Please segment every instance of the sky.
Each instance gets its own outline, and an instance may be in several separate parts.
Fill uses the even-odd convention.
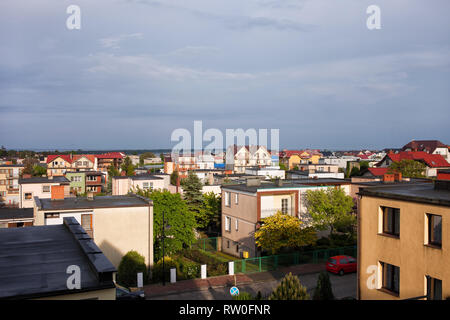
[[[209,128],[226,129],[279,129],[280,148],[361,149],[378,149],[402,146],[413,139],[437,139],[450,145],[450,20],[448,16],[450,0],[434,0],[432,5],[426,0],[193,0],[43,0],[37,1],[1,0],[0,8],[0,144],[8,148],[53,149],[145,149],[174,147],[170,136],[175,129],[184,128],[192,132],[195,120],[202,121],[204,130]],[[367,29],[367,7],[373,3],[380,7],[381,29]],[[66,22],[70,15],[66,11],[70,5],[79,5],[81,29],[67,29]]]

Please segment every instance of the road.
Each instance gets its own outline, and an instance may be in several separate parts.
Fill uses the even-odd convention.
[[[151,298],[153,300],[232,300],[231,296],[229,292],[229,287],[220,287],[218,288],[212,288],[205,290],[196,291],[173,294]],[[333,292],[336,298],[340,299],[346,297],[352,297],[356,298],[356,273],[341,276],[330,274],[330,278]],[[280,280],[271,279],[267,281],[261,281],[247,285],[243,285],[238,287],[241,292],[243,291],[248,292],[254,296],[255,296],[259,290],[263,296],[268,296],[279,283]],[[307,287],[308,293],[312,296],[315,286],[316,286],[319,273],[314,273],[312,274],[299,275],[300,282]]]

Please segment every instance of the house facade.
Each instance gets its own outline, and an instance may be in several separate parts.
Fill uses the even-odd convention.
[[[357,293],[359,299],[365,300],[448,299],[450,295],[450,253],[447,248],[450,240],[450,181],[438,181],[434,184],[428,183],[412,185],[398,185],[387,188],[364,188],[359,191],[358,234],[358,273],[357,277],[358,285]]]
[[[167,175],[161,176],[150,174],[140,174],[142,175],[128,176],[118,176],[112,178],[112,195],[125,195],[138,189],[145,190],[163,190],[169,188],[168,184],[170,183],[170,176]]]
[[[50,199],[52,196],[52,187],[61,187],[61,191],[65,197],[70,197],[70,181],[66,178],[61,176],[49,177],[51,178],[43,177],[36,177],[23,179],[19,179],[19,189],[20,197],[19,208],[33,208],[34,204],[34,197],[38,197],[44,199]]]
[[[19,184],[19,179],[24,168],[23,165],[6,164],[2,164],[0,167],[0,204],[11,206],[19,206],[20,199]]]
[[[257,166],[259,167],[272,166],[272,156],[269,150],[264,146],[238,146],[234,145],[227,148],[226,159],[226,169],[232,170],[236,173],[245,173],[245,169],[248,167],[253,167]]]

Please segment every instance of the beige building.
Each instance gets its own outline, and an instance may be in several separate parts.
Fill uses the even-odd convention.
[[[153,263],[153,205],[151,200],[134,195],[121,196],[78,197],[70,198],[54,197],[50,199],[34,198],[34,225],[55,225],[63,223],[63,217],[74,217],[97,244],[114,266],[118,267],[121,259],[129,250],[134,250],[144,256],[146,264],[150,267]]]
[[[62,224],[56,225],[25,228],[0,229],[0,300],[21,300],[25,299],[42,300],[115,300],[116,296],[115,281],[116,269],[94,242],[84,231],[74,218],[65,218]],[[76,278],[79,274],[79,288],[71,286],[77,281],[71,281],[70,277]]]
[[[387,300],[393,300],[417,298],[423,297],[428,295],[429,299],[446,299],[450,297],[450,253],[449,249],[450,239],[450,181],[436,181],[435,185],[428,183],[377,188],[364,188],[359,191],[358,236],[358,299]]]
[[[52,197],[51,188],[54,186],[63,186],[64,197],[70,197],[70,182],[67,178],[60,176],[53,176],[49,178],[45,177],[36,177],[23,179],[19,179],[19,195],[20,193],[19,206],[21,208],[34,208],[34,203],[33,198],[36,197],[43,199],[48,199]]]
[[[301,182],[281,180],[276,182],[262,181],[257,178],[255,179],[248,179],[246,183],[240,184],[222,185],[222,251],[238,257],[244,257],[248,255],[250,257],[258,256],[260,253],[255,243],[254,234],[258,227],[262,219],[274,215],[277,211],[299,217],[307,226],[311,221],[306,206],[306,194],[308,190],[312,190],[325,189],[331,187],[342,187],[348,195],[350,191],[350,182],[337,179],[305,179]]]
[[[19,186],[18,182],[21,174],[25,166],[21,165],[7,164],[2,164],[0,167],[0,203],[9,206],[18,206],[20,201]]]
[[[132,191],[137,189],[146,190],[160,190],[169,189],[170,179],[170,175],[146,174],[140,174],[142,175],[128,176],[117,176],[112,178],[112,195],[125,195]]]

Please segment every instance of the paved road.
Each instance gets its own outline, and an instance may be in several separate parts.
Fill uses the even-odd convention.
[[[212,288],[205,290],[166,295],[152,298],[152,300],[231,300],[231,296],[229,292],[229,287],[222,287],[218,288]],[[352,297],[356,298],[356,273],[341,276],[330,274],[330,278],[332,285],[333,292],[336,298]],[[270,280],[239,286],[239,290],[248,292],[253,295],[256,295],[258,291],[261,291],[262,295],[269,295],[278,284],[280,280],[270,279]],[[317,280],[319,273],[299,275],[302,285],[306,286],[311,297],[317,282]]]

